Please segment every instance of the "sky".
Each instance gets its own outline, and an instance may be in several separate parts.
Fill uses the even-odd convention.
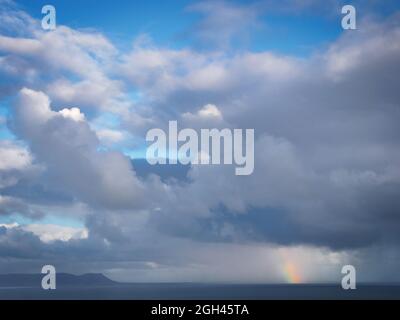
[[[100,272],[118,281],[163,282],[307,283],[340,281],[342,265],[352,264],[356,267],[358,280],[368,282],[399,282],[400,210],[400,150],[399,145],[400,3],[396,1],[350,1],[357,11],[357,30],[344,30],[341,25],[343,1],[292,0],[224,1],[135,1],[54,0],[50,3],[56,8],[57,28],[43,31],[41,7],[49,1],[0,0],[0,273],[19,272],[38,272],[44,264],[53,264],[57,271],[77,274]],[[147,148],[146,133],[153,128],[167,129],[169,121],[177,121],[180,128],[255,129],[255,169],[250,176],[236,176],[231,165],[177,165],[151,166],[143,159]]]

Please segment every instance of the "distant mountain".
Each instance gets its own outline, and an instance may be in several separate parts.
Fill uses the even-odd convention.
[[[113,281],[102,274],[93,273],[81,275],[75,275],[64,273],[57,273],[56,278],[56,284],[58,287],[75,286],[111,286],[119,284]],[[0,274],[0,287],[41,287],[42,278],[46,275],[42,274]]]

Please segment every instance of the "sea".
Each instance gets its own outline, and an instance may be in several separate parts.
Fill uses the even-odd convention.
[[[280,285],[262,284],[204,284],[182,283],[136,283],[134,284],[118,284],[110,286],[64,286],[58,287],[54,290],[44,290],[39,287],[0,287],[0,300],[7,300],[21,299],[26,300],[359,300],[363,299],[372,300],[400,300],[400,285],[374,284],[359,284],[355,290],[345,290],[338,284],[284,284]]]

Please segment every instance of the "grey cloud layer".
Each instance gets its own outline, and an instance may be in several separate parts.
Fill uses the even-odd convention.
[[[246,257],[245,245],[255,245],[248,255],[257,259],[257,246],[266,246],[271,261],[278,256],[282,246],[306,246],[317,257],[341,252],[339,263],[350,254],[357,261],[370,261],[382,245],[398,248],[399,242],[400,192],[399,107],[400,35],[399,16],[395,14],[384,21],[362,21],[357,32],[345,34],[328,48],[308,58],[301,59],[270,53],[235,52],[228,55],[221,51],[207,52],[188,49],[176,50],[158,47],[147,40],[138,39],[129,53],[120,52],[102,35],[61,27],[53,33],[41,33],[29,22],[28,29],[22,37],[0,36],[0,77],[17,80],[19,94],[11,127],[16,135],[27,144],[28,148],[10,143],[0,145],[0,190],[8,192],[0,198],[0,214],[8,215],[16,211],[35,218],[57,206],[82,205],[84,209],[78,213],[86,222],[90,238],[45,244],[26,230],[0,228],[0,249],[4,257],[63,261],[63,255],[69,256],[65,264],[90,256],[79,264],[79,268],[94,268],[88,260],[97,261],[112,273],[113,264],[124,272],[123,262],[133,265],[142,263],[147,277],[157,265],[164,266],[164,277],[174,277],[174,268],[185,271],[188,278],[205,271],[205,265],[213,265],[211,255],[222,278],[222,262],[216,262],[224,246],[240,252],[240,257]],[[116,113],[122,120],[117,130],[127,131],[140,140],[148,128],[166,128],[168,120],[178,120],[179,126],[204,127],[256,128],[255,171],[251,177],[236,177],[231,167],[221,166],[192,167],[184,181],[137,175],[129,159],[117,151],[101,151],[98,136],[90,125],[92,120],[104,111]],[[67,107],[79,107],[86,117],[82,121],[56,111]],[[221,115],[217,118],[203,118],[200,110],[211,103]],[[252,15],[253,11],[228,8],[223,12],[235,20],[239,14]],[[129,96],[136,91],[142,92],[142,99],[132,102]],[[16,21],[9,21],[10,27],[29,17],[15,14]],[[40,190],[38,198],[28,197],[27,189]],[[216,18],[211,15],[203,22],[209,26]],[[204,253],[198,258],[190,251],[194,248]],[[228,38],[237,31],[229,29],[224,36]],[[208,13],[208,6],[193,8]]]

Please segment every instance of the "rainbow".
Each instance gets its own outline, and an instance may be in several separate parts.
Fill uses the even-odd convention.
[[[302,281],[298,271],[293,263],[289,262],[286,262],[284,265],[283,269],[286,280],[287,278],[288,283],[297,284],[301,283]]]

